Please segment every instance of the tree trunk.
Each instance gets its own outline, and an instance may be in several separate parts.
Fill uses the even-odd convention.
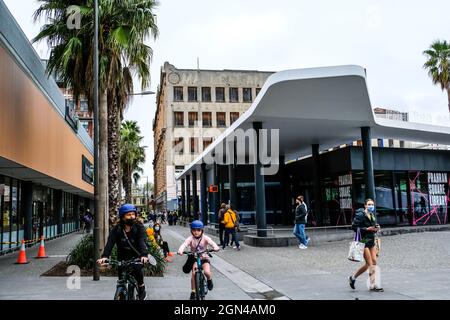
[[[450,112],[450,86],[448,89],[447,87],[448,99],[448,104],[449,114]]]
[[[100,247],[104,249],[109,232],[108,194],[108,135],[107,102],[107,97],[105,93],[100,94],[98,122],[99,124],[99,131],[98,162],[99,160],[98,169],[99,180],[98,183],[98,193],[99,201],[98,205],[99,213],[100,243]]]
[[[120,201],[119,196],[119,163],[120,159],[119,140],[120,129],[118,121],[119,113],[118,106],[113,94],[108,94],[108,165],[109,207],[109,224],[111,229],[116,219]]]
[[[132,181],[131,173],[129,173],[130,170],[123,169],[123,182],[125,190],[125,202],[127,203],[131,203],[132,201],[131,197]]]

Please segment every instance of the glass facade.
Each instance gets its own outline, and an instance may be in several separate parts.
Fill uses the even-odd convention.
[[[72,232],[78,229],[78,218],[79,210],[75,196],[69,193],[62,192],[62,197],[61,201],[62,209],[62,217],[59,219],[55,204],[55,190],[44,186],[33,185],[31,215],[31,220],[27,222],[23,200],[23,182],[19,180],[6,176],[0,175],[0,253],[5,253],[20,247],[22,239],[29,240],[39,240],[42,235],[47,239],[54,237],[58,235],[58,221],[61,221],[61,234]],[[31,239],[25,239],[25,230],[28,223],[31,227]]]

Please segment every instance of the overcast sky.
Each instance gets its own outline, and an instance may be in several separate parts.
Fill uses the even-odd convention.
[[[159,81],[160,68],[166,60],[179,68],[197,68],[197,56],[200,61],[200,68],[211,69],[242,69],[266,71],[279,71],[289,69],[335,65],[354,64],[360,65],[367,69],[367,79],[372,105],[409,112],[411,121],[450,126],[447,102],[447,94],[433,84],[422,66],[425,60],[422,53],[436,39],[450,40],[450,1],[446,0],[315,0],[281,0],[277,1],[257,0],[162,0],[156,12],[160,34],[156,42],[150,41],[154,54],[151,70],[152,81],[149,90],[156,91]],[[145,137],[144,143],[148,148],[144,175],[149,175],[149,181],[153,181],[153,140],[152,123],[155,111],[155,95],[135,97],[126,114],[127,119],[137,120]],[[33,23],[32,14],[40,4],[35,0],[3,0],[29,39],[35,36],[44,22]],[[46,43],[34,46],[41,57],[49,57]],[[140,92],[140,87],[136,81],[135,92]]]

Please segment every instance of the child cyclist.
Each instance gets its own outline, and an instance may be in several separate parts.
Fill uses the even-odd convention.
[[[179,255],[182,255],[186,247],[189,247],[191,252],[198,252],[207,251],[208,245],[212,247],[214,251],[219,251],[219,246],[209,237],[204,234],[204,227],[203,223],[199,220],[194,220],[191,224],[191,236],[186,239],[183,244],[179,247],[178,252]],[[206,252],[201,255],[202,264],[205,275],[207,278],[207,282],[208,290],[212,290],[213,288],[212,276],[209,257]],[[192,291],[191,290],[190,300],[195,300],[195,272],[197,267],[195,261],[192,267],[191,287]]]

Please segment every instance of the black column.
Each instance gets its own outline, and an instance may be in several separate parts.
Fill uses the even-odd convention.
[[[185,182],[185,178],[181,179],[181,213],[183,217],[185,216],[186,212],[186,193]]]
[[[219,196],[218,192],[213,192],[213,196],[212,194],[213,200],[212,207],[211,209],[214,214],[213,216],[214,218],[214,222],[216,222],[218,221],[217,216],[218,212],[219,202],[218,196]],[[218,166],[215,162],[213,165],[213,175],[214,183],[212,183],[216,186],[218,186],[219,182],[218,173]]]
[[[193,170],[192,173],[192,183],[193,197],[192,195],[193,203],[193,215],[196,219],[199,211],[199,207],[197,189],[197,174],[196,170]]]
[[[279,159],[279,178],[281,186],[281,215],[282,213],[281,223],[284,225],[288,225],[292,224],[292,221],[289,221],[290,213],[290,185],[289,176],[287,172],[287,168],[285,164],[285,156],[281,155]]]
[[[187,192],[186,197],[186,217],[190,218],[191,216],[191,204],[190,187],[190,176],[188,175],[186,175],[186,188]]]
[[[319,226],[323,225],[323,216],[322,207],[321,186],[320,167],[319,148],[319,144],[313,144],[312,147],[313,174],[313,184],[314,184],[313,188],[315,203],[314,209],[316,216],[317,222]]]
[[[33,191],[32,182],[23,182],[22,185],[22,204],[24,219],[24,240],[31,240],[32,238],[32,219],[33,203],[32,199]]]
[[[201,171],[200,173],[201,177],[200,194],[201,200],[201,204],[200,206],[201,208],[202,221],[206,226],[208,222],[207,202],[206,198],[207,196],[206,187],[207,189],[206,182],[206,164],[202,162],[201,167]]]
[[[363,148],[363,163],[365,182],[365,188],[366,198],[370,198],[376,201],[375,196],[375,188],[373,166],[373,161],[371,141],[371,134],[370,127],[361,127],[361,133]]]
[[[257,145],[255,149],[256,153],[256,163],[254,166],[255,192],[256,215],[255,216],[256,221],[257,229],[266,229],[267,227],[266,223],[265,200],[265,184],[264,177],[261,173],[262,164],[260,163],[259,152],[259,147],[260,143],[259,136],[259,130],[262,129],[262,122],[253,122],[253,127],[256,131],[256,137],[257,135],[256,143]],[[257,230],[257,237],[267,237],[267,231],[265,230]]]
[[[57,233],[58,235],[62,234],[62,221],[63,211],[62,202],[63,194],[61,190],[54,190],[54,207],[57,218],[56,223],[57,221]]]
[[[73,207],[75,218],[75,228],[78,229],[80,228],[80,214],[79,205],[80,201],[79,200],[79,196],[75,195],[73,197]]]
[[[237,196],[236,192],[237,190],[237,186],[235,172],[235,167],[234,163],[228,165],[229,185],[229,191],[230,203],[235,210],[237,210]]]

